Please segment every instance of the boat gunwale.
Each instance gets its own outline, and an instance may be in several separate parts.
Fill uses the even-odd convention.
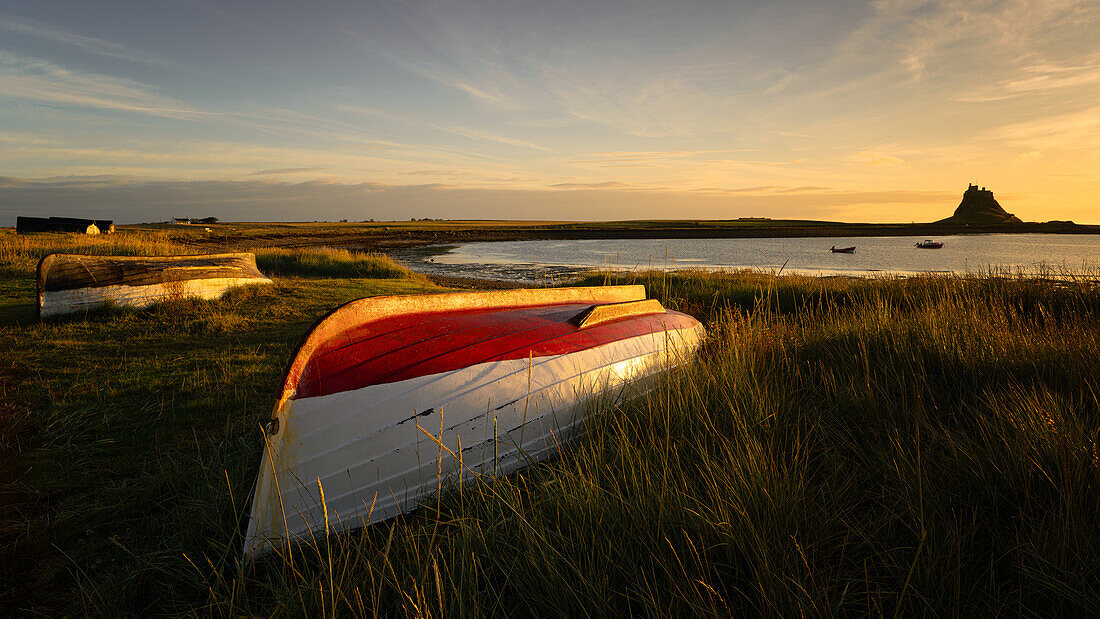
[[[646,300],[645,285],[628,285],[505,290],[497,291],[459,292],[407,295],[389,295],[357,299],[336,307],[319,318],[306,333],[296,348],[282,376],[281,386],[272,418],[276,418],[284,403],[294,396],[308,362],[318,348],[338,334],[356,326],[407,313],[443,313],[466,310],[484,310],[532,307],[576,303],[604,304]]]

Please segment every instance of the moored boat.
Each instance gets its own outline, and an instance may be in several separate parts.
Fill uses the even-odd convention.
[[[286,372],[272,419],[264,425],[265,448],[258,474],[244,546],[246,556],[255,556],[288,541],[306,538],[314,531],[340,531],[366,526],[411,510],[447,480],[502,475],[555,452],[582,420],[583,407],[594,397],[621,397],[649,375],[688,361],[706,333],[701,324],[690,316],[663,308],[657,300],[646,300],[643,286],[599,287],[417,295],[360,299],[332,311],[307,334]]]
[[[846,253],[848,254],[853,253],[857,247],[853,246],[842,248],[838,248],[834,246],[829,250],[833,253]]]
[[[914,247],[925,249],[938,249],[942,248],[944,244],[941,242],[937,242],[930,239],[926,239],[924,241],[916,243]]]
[[[219,298],[227,289],[244,284],[268,284],[273,283],[258,270],[254,254],[240,253],[179,256],[110,256],[56,253],[45,256],[39,263],[37,273],[37,304],[39,316],[46,317],[88,310],[110,303],[131,307],[146,307],[158,301],[176,298],[195,297],[206,299]]]

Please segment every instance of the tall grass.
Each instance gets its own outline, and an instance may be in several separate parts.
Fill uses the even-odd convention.
[[[1086,282],[1058,286],[1024,278],[918,278],[906,281],[785,279],[755,275],[647,274],[636,278],[660,290],[666,304],[707,309],[712,335],[698,363],[662,379],[641,399],[590,416],[586,434],[558,459],[506,478],[451,489],[412,515],[353,534],[321,540],[246,568],[231,560],[219,570],[195,564],[210,594],[203,610],[220,616],[240,613],[491,616],[509,614],[601,615],[858,614],[1064,615],[1100,613],[1100,293]]]
[[[21,273],[33,273],[40,259],[50,253],[75,253],[105,255],[177,255],[200,252],[176,242],[167,232],[123,231],[112,234],[91,235],[59,233],[15,234],[6,230],[0,233],[0,268],[13,275]]]
[[[188,317],[176,339],[164,335],[181,319],[166,311],[114,315],[101,330],[92,321],[43,325],[3,336],[27,371],[22,391],[40,429],[34,486],[53,498],[46,515],[27,523],[21,552],[42,552],[43,564],[70,577],[53,576],[58,611],[138,614],[180,612],[216,615],[415,615],[419,616],[832,614],[1095,615],[1100,611],[1100,292],[1089,280],[1056,282],[1020,277],[927,277],[898,280],[776,278],[756,273],[608,275],[609,283],[645,283],[664,303],[705,317],[710,335],[697,363],[658,379],[642,397],[591,414],[584,434],[558,458],[503,478],[449,488],[414,513],[355,533],[330,536],[247,565],[239,560],[251,486],[262,446],[256,423],[266,415],[277,373],[312,312],[291,307],[294,298],[326,294],[330,285],[292,279],[279,286],[313,286],[278,295],[265,290],[226,299],[207,318]],[[95,350],[122,357],[119,368],[80,366],[78,359]],[[157,389],[147,393],[129,380],[132,371]],[[118,331],[126,341],[98,339]]]
[[[385,279],[392,278],[415,278],[413,272],[403,266],[399,265],[386,255],[351,251],[344,249],[322,247],[303,249],[264,248],[255,250],[258,265],[261,271],[270,275]]]
[[[0,232],[0,272],[16,277],[33,274],[40,259],[51,252],[131,256],[141,255],[154,256],[217,253],[209,248],[199,248],[178,242],[178,238],[169,231],[122,231],[109,235],[86,235],[55,233],[20,235]],[[388,279],[417,277],[409,270],[383,254],[366,253],[326,247],[294,249],[244,247],[233,251],[251,251],[256,254],[258,266],[266,275],[341,278],[369,278]]]

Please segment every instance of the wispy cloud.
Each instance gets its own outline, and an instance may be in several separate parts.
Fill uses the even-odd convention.
[[[154,54],[144,51],[135,50],[119,43],[79,34],[36,21],[0,14],[0,29],[74,47],[82,51],[106,57],[124,60],[130,62],[154,66],[177,67],[177,65]]]
[[[293,167],[289,168],[283,168],[260,170],[251,173],[250,176],[275,175],[279,175],[299,173],[304,173],[325,170],[329,169],[324,167]]]
[[[132,112],[156,116],[181,119],[192,119],[212,116],[217,114],[196,109],[174,99],[157,94],[144,85],[130,80],[92,73],[84,73],[67,69],[51,62],[21,57],[0,51],[0,96],[17,98],[44,104],[87,107],[115,111]]]
[[[1020,67],[1012,77],[987,87],[978,94],[963,95],[956,98],[959,102],[981,103],[1006,100],[1031,95],[1062,94],[1065,90],[1080,89],[1093,90],[1100,81],[1100,53],[1084,59],[1084,63],[1069,65],[1064,65],[1045,63]]]
[[[736,188],[708,187],[694,189],[691,191],[707,193],[743,194],[762,195],[805,194],[811,193],[818,194],[825,192],[831,193],[837,191],[833,188],[825,186],[808,186],[788,187],[776,185],[762,185]]]
[[[517,202],[532,207],[527,213],[555,213],[555,218],[579,220],[665,216],[672,208],[684,218],[722,218],[752,216],[831,218],[845,209],[864,204],[941,205],[958,197],[952,193],[911,191],[877,192],[858,191],[785,194],[708,195],[669,191],[624,191],[614,187],[571,192],[567,201],[563,191],[475,189],[454,188],[442,184],[398,185],[381,182],[341,183],[333,182],[205,181],[183,182],[142,181],[107,177],[32,180],[0,177],[0,218],[10,225],[18,214],[44,209],[59,215],[110,217],[122,222],[163,220],[183,210],[213,214],[224,221],[251,220],[259,208],[272,220],[285,221],[349,218],[406,218],[413,216],[515,219]]]
[[[572,190],[581,189],[627,189],[633,186],[617,181],[605,181],[601,182],[582,183],[578,182],[570,183],[558,183],[550,186],[557,189],[568,189]]]
[[[1077,112],[1046,117],[1030,121],[1008,124],[989,133],[989,138],[1029,152],[1043,151],[1052,149],[1067,148],[1078,150],[1090,156],[1095,156],[1095,144],[1100,143],[1100,105]]]
[[[582,153],[560,159],[564,162],[581,163],[616,163],[621,164],[637,162],[657,162],[704,158],[713,161],[712,155],[739,152],[750,152],[754,149],[704,149],[702,150],[655,151],[615,151]]]
[[[904,164],[904,160],[899,157],[875,151],[859,151],[852,156],[852,161],[863,165],[880,166],[898,166]]]
[[[512,146],[527,148],[548,152],[549,149],[527,141],[497,135],[489,132],[467,128],[457,127],[447,127],[435,125],[436,129],[475,140],[495,142]]]

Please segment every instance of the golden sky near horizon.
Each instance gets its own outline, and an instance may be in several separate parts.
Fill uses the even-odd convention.
[[[225,219],[406,219],[410,217],[580,219],[773,217],[886,222],[930,221],[950,215],[969,182],[992,188],[1003,207],[1026,220],[1066,219],[1100,224],[1100,5],[1090,1],[689,2],[465,3],[321,2],[304,9],[258,2],[191,2],[155,3],[14,2],[0,9],[0,225],[10,225],[17,214],[92,215],[133,222],[209,213]]]

